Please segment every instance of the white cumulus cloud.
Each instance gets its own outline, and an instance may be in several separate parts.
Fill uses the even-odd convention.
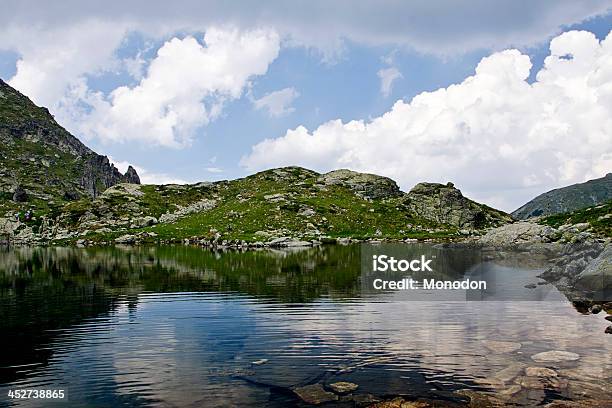
[[[329,121],[310,131],[302,126],[289,130],[282,137],[267,139],[253,146],[251,153],[241,159],[241,165],[250,170],[283,165],[301,165],[323,171],[343,167],[385,175],[397,179],[405,190],[420,181],[454,182],[472,197],[506,210],[512,210],[532,198],[535,194],[552,188],[601,176],[612,169],[612,33],[600,42],[589,32],[570,31],[555,37],[550,44],[550,53],[533,83],[527,81],[531,67],[530,58],[516,50],[506,50],[482,59],[474,74],[460,83],[431,92],[420,93],[410,101],[398,100],[388,112],[370,121],[356,120],[344,123],[340,120]]]
[[[65,118],[79,133],[89,138],[98,138],[104,141],[120,142],[126,140],[141,140],[148,143],[172,147],[181,147],[189,144],[196,129],[207,124],[221,114],[225,102],[240,97],[252,77],[264,74],[279,52],[280,42],[278,35],[273,30],[261,29],[241,31],[234,28],[228,29],[211,28],[207,30],[202,43],[192,36],[171,39],[160,47],[155,58],[151,61],[144,76],[135,87],[120,86],[107,95],[89,91],[85,84],[73,88],[74,92],[66,98],[63,111],[72,117]],[[70,106],[70,100],[79,102]]]
[[[275,117],[283,116],[292,112],[295,110],[291,105],[296,98],[301,94],[292,87],[288,87],[281,90],[268,93],[262,97],[253,101],[255,108],[259,110],[263,109],[267,110],[270,116]]]
[[[7,82],[28,96],[37,104],[50,107],[55,114],[54,109],[65,94],[66,89],[77,84],[85,73],[93,74],[113,68],[118,62],[114,56],[114,52],[121,42],[127,31],[126,26],[115,22],[88,20],[62,27],[55,27],[43,29],[35,25],[26,27],[8,26],[0,30],[0,48],[16,50],[19,54],[16,66],[16,74]]]

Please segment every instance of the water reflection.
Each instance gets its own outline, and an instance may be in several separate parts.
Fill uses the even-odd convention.
[[[603,316],[581,316],[566,302],[404,302],[398,292],[364,295],[360,281],[360,255],[358,246],[332,246],[295,252],[216,253],[183,246],[147,248],[20,248],[0,253],[0,287],[2,347],[0,351],[0,390],[3,397],[9,388],[43,387],[67,389],[71,405],[159,405],[286,406],[298,403],[290,388],[315,382],[351,381],[360,385],[360,394],[424,396],[461,401],[453,391],[464,388],[506,390],[518,380],[524,367],[535,364],[529,357],[546,350],[568,350],[581,355],[577,362],[550,364],[568,383],[556,389],[524,389],[513,397],[526,405],[558,398],[608,397],[612,344],[603,332]],[[485,264],[488,273],[534,279],[537,270],[483,263],[479,254],[447,253],[446,273],[458,275]],[[520,343],[521,349],[512,353],[493,351],[483,346],[492,340]],[[513,377],[500,385],[501,378],[516,370]],[[561,295],[550,287],[548,294],[561,300]],[[266,364],[251,364],[266,358]],[[34,400],[22,404],[37,405]]]

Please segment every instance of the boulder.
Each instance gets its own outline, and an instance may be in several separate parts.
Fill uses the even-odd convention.
[[[28,201],[28,195],[25,189],[20,185],[18,185],[15,189],[12,197],[13,201],[18,202],[24,202]]]
[[[374,199],[396,197],[402,194],[395,181],[389,178],[372,174],[365,173],[361,173],[345,169],[340,169],[319,176],[317,181],[325,185],[339,185],[344,186],[352,190],[360,197],[368,199]]]
[[[608,244],[597,258],[593,259],[578,275],[576,279],[575,285],[578,289],[600,293],[604,300],[607,299],[612,292],[612,244]]]

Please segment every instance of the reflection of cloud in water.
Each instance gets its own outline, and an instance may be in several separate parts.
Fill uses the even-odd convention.
[[[605,386],[612,367],[612,336],[602,333],[606,323],[601,315],[580,316],[552,286],[538,287],[541,302],[424,302],[403,300],[407,293],[393,292],[364,296],[360,290],[359,254],[350,248],[312,249],[297,253],[214,254],[191,248],[147,248],[84,250],[64,249],[18,250],[0,257],[1,278],[10,285],[17,273],[25,283],[27,305],[40,305],[40,297],[28,297],[33,288],[48,292],[50,285],[84,305],[91,301],[85,288],[98,287],[107,292],[109,305],[104,304],[105,315],[73,320],[72,310],[39,308],[41,315],[53,320],[63,315],[67,323],[58,330],[52,342],[41,345],[54,351],[48,368],[30,376],[22,385],[63,380],[69,383],[72,402],[132,403],[161,401],[167,405],[212,404],[256,405],[269,400],[268,388],[249,385],[243,378],[283,387],[319,380],[321,375],[358,380],[362,388],[381,394],[416,388],[414,375],[423,374],[426,381],[460,385],[476,378],[489,378],[515,363],[534,364],[529,357],[537,352],[559,349],[580,354],[578,362],[556,367],[561,375],[589,381],[589,388]],[[522,278],[532,282],[534,272],[521,270],[506,263],[504,267],[496,266],[503,287],[526,291]],[[512,353],[497,353],[484,347],[484,340],[519,342],[522,348]],[[43,270],[30,275],[21,270],[24,265],[55,265],[53,274]],[[269,359],[267,364],[252,366],[251,361]]]

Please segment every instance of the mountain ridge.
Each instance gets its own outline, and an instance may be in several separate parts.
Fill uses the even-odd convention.
[[[600,178],[589,180],[583,183],[578,183],[548,191],[539,195],[511,213],[512,216],[517,219],[522,219],[566,213],[601,204],[612,199],[612,173],[608,173]]]
[[[311,242],[331,238],[390,238],[399,239],[450,238],[468,235],[513,221],[509,215],[468,199],[453,184],[420,183],[407,193],[400,190],[396,182],[387,177],[341,169],[322,174],[296,166],[266,170],[240,179],[182,185],[142,185],[132,166],[122,175],[106,156],[98,155],[58,124],[46,108],[39,107],[0,79],[0,139],[2,143],[0,170],[0,233],[22,243],[108,242],[127,243],[143,237],[173,242],[184,239],[265,241],[290,237]]]

